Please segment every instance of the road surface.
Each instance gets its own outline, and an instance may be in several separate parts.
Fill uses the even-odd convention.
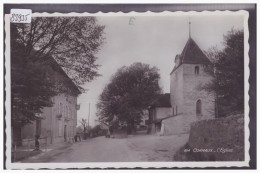
[[[27,159],[22,162],[74,162],[128,162],[135,161],[133,162],[148,161],[172,161],[173,155],[176,151],[186,143],[188,139],[188,135],[184,135],[178,136],[179,135],[165,136],[143,135],[134,135],[132,136],[128,136],[128,138],[119,139],[105,138],[104,136],[90,139],[72,144],[72,145],[63,146],[62,148],[51,150],[53,151],[44,152],[41,154]]]

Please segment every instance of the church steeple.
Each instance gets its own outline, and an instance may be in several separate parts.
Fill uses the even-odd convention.
[[[185,64],[211,64],[210,60],[208,58],[199,47],[191,37],[191,26],[190,17],[189,20],[189,37],[187,42],[186,43],[184,48],[183,49],[181,54],[180,55],[176,55],[175,60],[175,65],[171,73],[169,74],[172,74],[180,65]]]

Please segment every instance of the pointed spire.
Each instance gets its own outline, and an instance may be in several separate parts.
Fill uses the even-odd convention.
[[[190,16],[189,19],[189,38],[191,38],[191,27]]]

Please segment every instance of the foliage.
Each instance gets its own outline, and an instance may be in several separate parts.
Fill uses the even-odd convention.
[[[217,96],[218,112],[219,116],[224,116],[235,111],[244,111],[244,35],[242,30],[235,30],[233,29],[227,33],[224,37],[224,50],[218,50],[214,48],[207,52],[208,56],[211,58],[213,63],[209,66],[206,67],[206,69],[209,73],[214,74],[214,78],[213,82],[205,86],[204,86],[207,90],[216,92]]]
[[[90,132],[92,135],[92,137],[97,137],[98,136],[105,135],[107,131],[107,130],[101,128],[101,125],[97,125],[93,127],[90,131]]]
[[[88,130],[89,130],[88,123],[87,119],[82,118],[80,121],[80,123],[83,129],[83,138],[86,139],[87,138]]]
[[[24,64],[17,65],[11,67],[16,69],[12,70],[11,87],[12,93],[11,91],[12,113],[12,122],[17,123],[26,124],[36,119],[35,113],[41,113],[41,110],[45,107],[52,106],[51,96],[52,97],[56,94],[53,84],[46,73],[46,69],[42,65],[38,63],[28,63]]]
[[[35,17],[30,24],[21,24],[11,23],[11,93],[12,115],[12,125],[22,125],[33,121],[37,118],[34,114],[40,113],[44,107],[52,106],[52,102],[51,98],[56,95],[65,91],[64,88],[71,88],[71,86],[78,88],[82,90],[81,85],[94,79],[98,74],[97,70],[98,66],[95,62],[97,58],[95,55],[98,51],[104,40],[103,33],[104,27],[97,24],[96,18],[92,17]],[[66,80],[60,80],[55,76],[56,72],[62,75]],[[69,76],[76,85],[74,85],[68,77]]]
[[[78,126],[76,129],[76,133],[80,133],[79,134],[83,133],[84,130],[83,130],[82,126]]]
[[[161,90],[158,83],[160,76],[156,67],[151,67],[147,64],[138,63],[134,63],[128,67],[124,66],[119,69],[114,75],[111,79],[110,83],[105,87],[102,93],[99,98],[99,101],[97,105],[99,119],[105,120],[107,122],[111,122],[117,121],[120,123],[125,123],[133,129],[134,125],[140,121],[143,111],[156,99]]]
[[[88,122],[87,119],[82,118],[80,121],[80,123],[83,129],[83,132],[86,133],[87,131],[88,126]]]
[[[55,59],[77,85],[81,85],[94,79],[98,74],[97,70],[98,66],[95,62],[97,58],[95,55],[98,51],[104,39],[103,34],[104,26],[98,25],[95,17],[35,17],[30,24],[12,24],[12,32],[16,33],[14,38],[16,42],[23,46],[25,56],[23,57],[25,61],[32,59],[43,59],[49,56],[53,56]]]

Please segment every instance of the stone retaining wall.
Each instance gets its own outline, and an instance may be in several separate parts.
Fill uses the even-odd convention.
[[[225,118],[214,119],[210,120],[205,120],[194,123],[191,126],[190,134],[188,143],[177,152],[174,157],[174,160],[183,161],[240,161],[244,160],[244,114],[233,115]]]

